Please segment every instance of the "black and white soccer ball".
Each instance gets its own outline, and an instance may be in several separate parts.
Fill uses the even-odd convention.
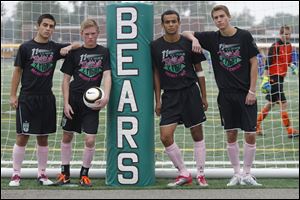
[[[83,101],[86,106],[90,108],[94,108],[96,107],[95,105],[95,101],[100,100],[98,99],[103,99],[104,97],[104,91],[99,87],[92,87],[85,91],[85,92],[83,96]]]

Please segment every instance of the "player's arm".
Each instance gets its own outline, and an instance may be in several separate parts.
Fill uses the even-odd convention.
[[[246,101],[245,104],[248,105],[253,105],[256,101],[256,93],[255,95],[256,89],[256,85],[258,70],[258,63],[257,58],[255,55],[254,57],[250,58],[250,87],[248,91],[248,93],[246,97]]]
[[[23,71],[21,67],[17,66],[15,66],[15,68],[13,72],[11,84],[10,99],[10,104],[12,108],[16,109],[18,105],[18,103],[17,92],[21,77]]]
[[[194,36],[194,32],[192,31],[184,31],[183,30],[182,35],[185,37],[189,40],[192,41],[192,51],[196,53],[202,53],[202,48],[197,38]]]
[[[68,54],[69,52],[69,51],[80,48],[81,47],[81,43],[77,42],[73,42],[73,43],[65,47],[60,49],[60,52],[61,56],[64,56]]]
[[[206,87],[204,71],[203,71],[201,63],[198,63],[194,65],[195,70],[197,75],[200,87],[201,95],[203,106],[205,111],[207,111],[208,107],[207,97],[206,92]]]
[[[161,93],[160,78],[159,71],[156,66],[153,66],[154,72],[153,74],[154,78],[154,84],[155,100],[156,104],[155,109],[156,115],[159,116],[160,116],[161,106]]]
[[[100,100],[100,101],[99,105],[100,109],[105,107],[109,101],[110,94],[111,90],[112,82],[111,74],[111,70],[107,70],[103,72],[103,76],[104,90],[104,98]]]
[[[62,85],[62,89],[64,102],[64,114],[65,114],[67,118],[72,119],[72,118],[71,114],[75,114],[74,113],[70,104],[69,103],[69,88],[70,84],[71,76],[65,73],[64,74]]]

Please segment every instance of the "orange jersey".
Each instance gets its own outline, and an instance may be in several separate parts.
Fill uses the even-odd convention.
[[[292,47],[290,43],[288,43],[284,44],[281,40],[279,40],[270,47],[268,55],[268,61],[269,65],[268,67],[269,71],[269,75],[279,75],[285,77],[288,69],[288,67],[292,61]]]

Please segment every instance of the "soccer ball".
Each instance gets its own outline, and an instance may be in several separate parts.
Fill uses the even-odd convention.
[[[95,106],[95,101],[100,100],[98,99],[103,99],[104,95],[104,91],[99,87],[92,87],[87,90],[86,91],[83,96],[83,101],[86,106],[90,108],[94,108]]]

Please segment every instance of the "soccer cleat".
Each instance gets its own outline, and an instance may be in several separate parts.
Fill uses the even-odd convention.
[[[192,178],[191,173],[188,177],[182,176],[178,176],[175,181],[175,182],[170,183],[166,186],[170,187],[174,187],[186,185],[191,185],[192,183]]]
[[[51,185],[54,183],[52,181],[48,179],[48,177],[44,174],[43,174],[37,178],[37,182],[41,185],[46,186]]]
[[[236,174],[235,174],[230,180],[228,184],[226,185],[229,186],[235,186],[240,184],[241,179],[240,175]]]
[[[299,131],[293,128],[289,127],[288,130],[288,138],[300,137],[299,136]]]
[[[197,184],[202,187],[207,187],[208,185],[208,184],[204,175],[200,176],[198,176],[197,179]]]
[[[92,185],[91,181],[88,176],[82,176],[80,182],[80,184],[81,186],[92,187]]]
[[[15,175],[11,177],[11,181],[9,182],[9,186],[13,187],[17,187],[20,186],[20,181],[21,179],[19,175],[15,174]]]
[[[57,181],[53,184],[56,185],[60,185],[69,184],[70,182],[70,178],[64,174],[60,173],[57,178]]]
[[[257,183],[256,178],[253,176],[249,174],[250,175],[243,176],[241,179],[240,184],[243,185],[247,185],[258,186],[262,186],[262,184]]]

